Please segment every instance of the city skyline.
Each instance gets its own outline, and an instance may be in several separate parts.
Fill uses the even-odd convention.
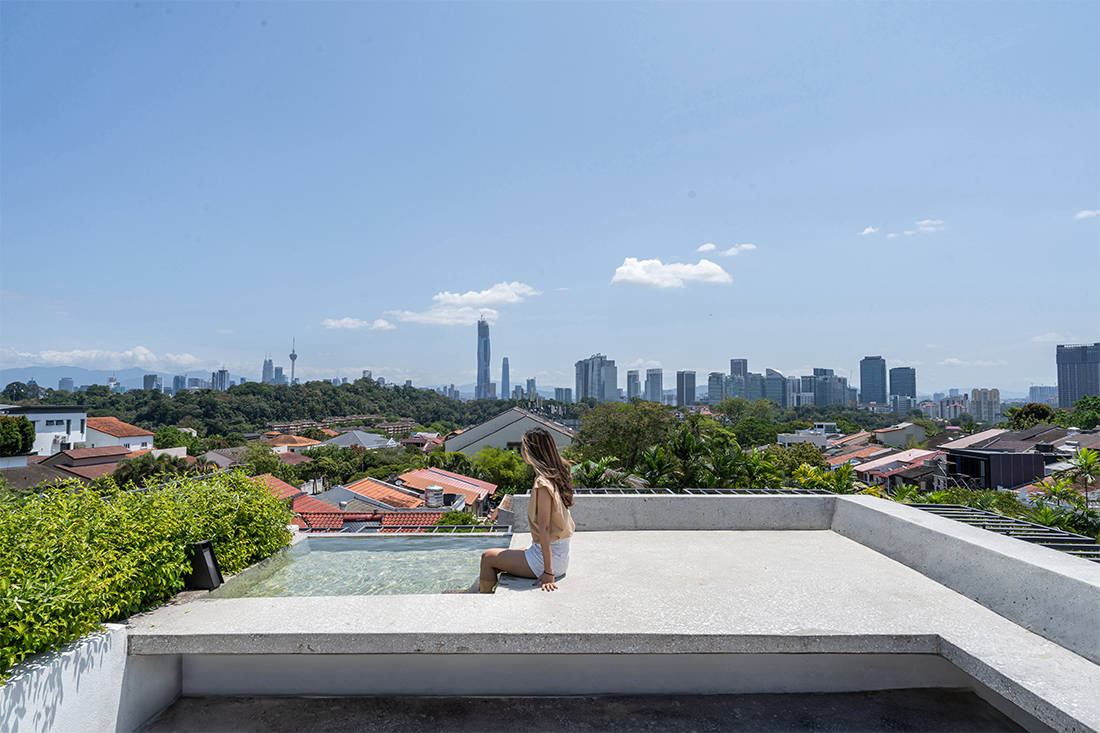
[[[473,383],[468,331],[484,313],[519,383],[571,386],[575,359],[602,351],[627,370],[720,371],[732,352],[792,376],[824,364],[855,383],[861,356],[881,353],[892,366],[915,365],[924,389],[993,385],[1015,394],[1055,382],[1054,345],[1097,341],[1100,212],[1099,72],[1094,57],[1100,21],[1092,5],[903,5],[553,5],[477,6],[190,4],[165,12],[148,4],[0,4],[6,29],[0,212],[0,367],[46,364],[204,374],[224,368],[256,379],[262,353],[286,354],[285,340],[303,339],[302,357],[284,368],[302,380],[358,375],[365,368],[402,384]],[[274,313],[276,287],[311,293]],[[36,291],[48,259],[55,262],[49,292]],[[1074,266],[1033,266],[1039,257]],[[561,38],[574,50],[562,64]]]

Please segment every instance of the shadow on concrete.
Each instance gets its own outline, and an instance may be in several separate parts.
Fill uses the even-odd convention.
[[[674,730],[717,731],[1016,731],[1022,728],[968,690],[913,689],[855,693],[561,697],[427,697],[293,698],[219,697],[181,698],[151,723],[146,731],[160,733],[183,731],[374,731],[439,730],[456,731],[651,731]]]

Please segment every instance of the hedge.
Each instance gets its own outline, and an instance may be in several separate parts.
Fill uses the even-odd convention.
[[[176,479],[162,488],[143,492],[121,491],[108,481],[105,488],[88,489],[76,483],[55,485],[14,505],[0,506],[0,682],[6,670],[27,656],[71,642],[113,620],[119,620],[153,606],[182,589],[189,562],[186,551],[189,542],[211,539],[221,568],[226,573],[236,572],[284,547],[289,541],[290,508],[264,485],[236,472],[212,477]]]

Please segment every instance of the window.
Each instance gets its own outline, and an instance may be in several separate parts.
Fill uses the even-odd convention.
[[[80,432],[83,433],[85,432],[85,419],[81,419],[80,424]]]

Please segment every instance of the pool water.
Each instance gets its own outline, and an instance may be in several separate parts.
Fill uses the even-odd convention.
[[[393,595],[441,593],[445,590],[469,587],[478,577],[481,552],[487,548],[506,548],[511,537],[429,536],[404,536],[384,537],[311,537],[236,576],[211,593],[211,597],[224,598],[292,596]]]

